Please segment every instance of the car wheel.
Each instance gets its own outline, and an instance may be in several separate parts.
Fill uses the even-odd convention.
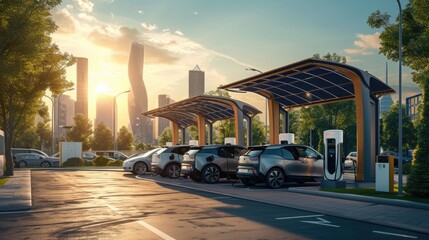
[[[209,165],[204,168],[202,172],[203,174],[203,180],[205,183],[209,183],[212,184],[218,182],[220,178],[220,168],[214,165]]]
[[[43,161],[40,166],[43,167],[51,167],[51,166],[50,162],[46,161]]]
[[[275,189],[282,187],[282,186],[285,181],[285,176],[282,170],[278,168],[272,168],[268,173],[266,177],[266,186]]]
[[[202,177],[201,173],[194,171],[188,176],[192,179],[190,180],[192,180],[196,182],[200,182],[202,181]]]
[[[170,178],[175,179],[179,177],[180,175],[181,170],[179,165],[174,163],[169,165],[168,165],[166,169],[166,175]]]
[[[136,175],[142,175],[146,173],[148,168],[146,164],[144,162],[138,161],[140,162],[135,163],[133,167],[133,173]]]
[[[245,186],[248,187],[253,186],[255,185],[255,181],[245,178],[240,178],[241,183]]]
[[[18,165],[20,168],[28,166],[26,165],[28,164],[24,161],[20,161],[18,164]]]

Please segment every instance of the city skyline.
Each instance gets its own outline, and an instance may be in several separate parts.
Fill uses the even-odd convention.
[[[167,94],[178,101],[187,98],[188,70],[197,65],[204,69],[206,81],[206,91],[215,90],[218,86],[246,78],[257,73],[244,70],[249,66],[264,72],[282,66],[310,57],[314,54],[336,53],[347,58],[348,64],[363,69],[383,80],[385,79],[385,64],[389,65],[389,82],[398,92],[398,64],[387,60],[383,55],[378,54],[379,41],[378,37],[380,30],[370,28],[366,22],[369,15],[376,10],[389,13],[394,20],[398,12],[396,1],[345,1],[333,0],[322,2],[314,0],[298,1],[246,1],[240,0],[229,2],[221,0],[215,2],[185,1],[113,1],[65,0],[52,14],[59,27],[53,38],[62,50],[77,56],[88,58],[90,64],[88,68],[89,116],[93,118],[95,110],[95,92],[99,85],[108,85],[111,96],[128,89],[127,62],[130,44],[137,40],[145,46],[145,69],[143,73],[148,94],[148,110],[156,108],[158,94]],[[403,98],[420,93],[417,85],[412,83],[409,69],[404,68],[403,81]],[[229,93],[235,98],[247,102],[264,111],[264,99],[258,95]],[[126,109],[126,97],[118,99],[118,127],[129,124]],[[66,72],[70,82],[76,80],[75,66]],[[396,93],[392,99],[398,99]],[[403,7],[408,2],[402,1]]]

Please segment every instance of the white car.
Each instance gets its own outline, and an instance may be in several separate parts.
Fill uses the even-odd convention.
[[[152,171],[164,177],[174,178],[174,179],[179,177],[181,173],[181,164],[183,159],[183,155],[190,149],[190,145],[179,145],[175,146],[171,146],[166,148],[161,148],[157,153],[153,154],[152,159],[152,166],[151,164]]]
[[[151,170],[152,155],[157,152],[160,148],[156,148],[149,151],[145,153],[142,153],[126,160],[123,163],[123,170],[127,172],[132,172],[133,174],[140,175],[145,174],[146,172]]]
[[[357,152],[350,152],[346,157],[346,158],[344,162],[344,168],[352,168],[356,167],[357,157]]]

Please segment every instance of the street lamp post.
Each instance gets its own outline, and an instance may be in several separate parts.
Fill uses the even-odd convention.
[[[113,104],[113,132],[114,144],[114,148],[115,152],[117,150],[117,146],[116,131],[116,98],[120,95],[124,93],[127,93],[131,91],[129,90],[118,93],[115,97],[114,95]]]
[[[399,61],[399,108],[398,115],[399,127],[398,152],[399,157],[398,162],[398,195],[401,196],[403,195],[403,191],[402,187],[403,183],[402,174],[402,9],[401,5],[400,0],[396,0],[399,8]]]
[[[51,116],[51,132],[52,130],[51,137],[52,137],[51,142],[51,155],[55,154],[54,153],[54,102],[53,98],[46,95],[43,95],[46,97],[50,99],[52,103]]]
[[[59,118],[60,108],[60,99],[63,93],[65,93],[65,92],[74,90],[74,88],[70,88],[68,89],[67,89],[60,93],[57,99],[57,122],[56,126],[57,125],[56,129],[57,129],[58,139],[58,141],[60,136],[59,131],[59,126],[60,122]]]
[[[268,136],[268,126],[267,121],[268,109],[267,111],[268,107],[268,100],[269,99],[265,98],[265,142],[268,143],[269,143]],[[244,70],[257,72],[261,74],[262,74],[262,71],[259,70],[254,68],[247,68]]]

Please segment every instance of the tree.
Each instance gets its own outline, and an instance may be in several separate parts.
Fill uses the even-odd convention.
[[[392,105],[388,111],[383,114],[381,119],[383,128],[383,135],[380,136],[381,141],[381,145],[383,149],[397,152],[399,150],[398,143],[398,114],[399,106],[397,102],[396,104]],[[416,138],[415,140],[416,131],[413,124],[410,119],[406,114],[404,105],[402,109],[403,137],[403,143],[407,149],[413,149],[416,144]]]
[[[258,115],[252,118],[252,145],[260,145],[266,141],[265,136],[265,128],[264,123],[260,120],[260,116]]]
[[[170,127],[166,127],[168,128],[165,128],[161,134],[160,134],[158,138],[158,142],[160,146],[165,146],[167,142],[172,142],[172,131]]]
[[[51,152],[52,136],[51,126],[49,121],[45,121],[43,122],[39,122],[36,127],[36,133],[38,137],[39,143],[38,145],[41,146],[41,150],[43,151],[47,151],[44,149],[49,149],[49,151],[51,154],[55,154]]]
[[[72,129],[68,132],[67,137],[69,141],[80,142],[82,142],[82,149],[85,150],[89,150],[91,147],[91,136],[93,133],[93,126],[91,122],[88,118],[88,117],[82,114],[78,113],[74,118],[74,123],[75,123]]]
[[[119,133],[117,139],[118,149],[123,150],[131,150],[134,140],[133,136],[129,130],[124,126],[123,125],[119,131]]]
[[[419,131],[417,131],[417,147],[415,151],[414,156],[411,173],[407,181],[406,191],[414,195],[429,196],[429,175],[427,174],[429,168],[429,134],[426,133],[429,128],[429,46],[429,15],[427,14],[429,10],[429,1],[425,0],[411,0],[402,11],[402,55],[403,64],[412,68],[412,80],[418,84],[422,90],[422,101],[420,111],[420,117]],[[398,17],[394,23],[390,23],[390,17],[387,13],[381,14],[380,11],[375,11],[368,19],[367,23],[374,28],[385,28],[380,35],[381,45],[379,52],[394,61],[398,61],[399,57],[399,26]]]
[[[66,81],[65,76],[66,68],[74,62],[72,56],[61,53],[56,45],[52,44],[50,34],[55,31],[56,26],[50,15],[50,11],[62,1],[58,0],[41,0],[37,1],[29,0],[11,0],[9,1],[0,1],[0,124],[5,133],[6,165],[5,175],[13,175],[13,164],[10,150],[15,140],[15,135],[19,129],[23,129],[24,122],[34,118],[38,109],[43,105],[41,99],[47,89],[56,94],[73,84]]]
[[[94,136],[92,144],[92,149],[95,150],[108,150],[113,149],[113,135],[111,130],[107,128],[105,124],[102,122],[97,125],[97,126],[94,132]]]

